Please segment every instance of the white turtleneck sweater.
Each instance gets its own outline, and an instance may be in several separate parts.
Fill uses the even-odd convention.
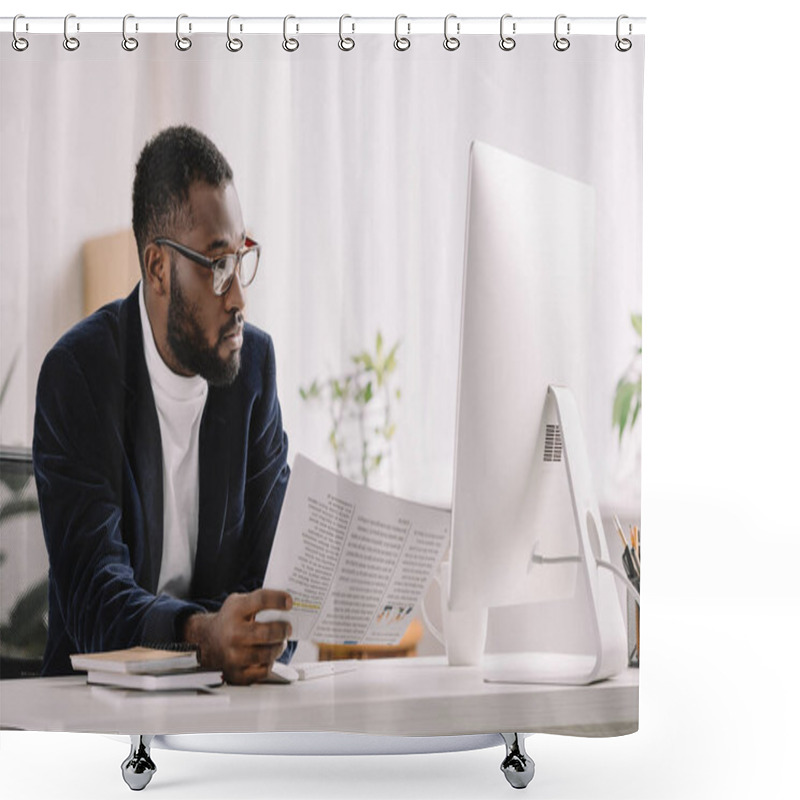
[[[149,373],[159,421],[162,450],[163,485],[163,540],[162,559],[157,591],[183,600],[189,596],[197,547],[199,511],[199,427],[208,392],[208,383],[201,376],[185,377],[176,374],[165,364],[157,349],[143,298],[143,287],[140,281],[139,298],[146,365]]]

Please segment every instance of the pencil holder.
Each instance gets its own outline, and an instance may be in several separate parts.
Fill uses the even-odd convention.
[[[628,663],[629,667],[639,667],[639,641],[640,619],[640,605],[632,596],[628,595],[627,604],[627,615],[628,647],[629,656]]]

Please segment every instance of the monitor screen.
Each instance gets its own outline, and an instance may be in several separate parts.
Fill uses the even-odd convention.
[[[594,254],[595,197],[593,188],[483,143],[473,142],[471,149],[463,293],[453,505],[450,607],[457,610],[502,606],[572,597],[576,587],[577,564],[537,565],[530,560],[534,551],[546,555],[577,555],[579,548],[556,412],[547,392],[549,384],[569,387],[582,413],[591,395],[586,342],[591,333],[590,297]]]

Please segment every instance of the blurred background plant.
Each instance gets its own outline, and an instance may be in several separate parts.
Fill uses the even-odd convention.
[[[48,607],[46,565],[44,565],[44,577],[35,578],[31,585],[25,585],[28,576],[16,569],[14,576],[4,576],[4,583],[15,583],[13,606],[0,626],[0,676],[6,678],[37,674],[47,635],[47,615]],[[14,544],[13,538],[27,535],[30,517],[34,518],[38,529],[39,506],[33,480],[30,450],[26,448],[0,448],[0,544],[0,568],[9,560],[7,550],[13,549],[25,561],[27,541]],[[17,351],[0,386],[0,406],[1,410],[21,352]],[[21,580],[20,591],[15,590]]]
[[[396,432],[396,424],[393,420],[393,404],[401,398],[401,389],[395,386],[399,340],[386,350],[382,335],[378,330],[373,351],[365,350],[350,356],[351,370],[312,381],[310,385],[299,389],[302,400],[324,404],[329,414],[331,425],[327,441],[333,451],[337,473],[368,486],[381,470],[388,468],[389,487],[391,491],[391,444]]]
[[[634,357],[617,383],[612,413],[613,427],[619,430],[619,442],[621,443],[626,428],[633,430],[640,415],[642,404],[642,314],[631,314],[631,323],[638,337],[639,343]]]

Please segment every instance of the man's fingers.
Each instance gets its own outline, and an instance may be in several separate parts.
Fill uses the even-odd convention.
[[[265,680],[268,676],[271,665],[256,664],[252,664],[236,670],[229,676],[226,675],[226,679],[229,683],[243,685]]]
[[[292,634],[291,624],[283,620],[274,620],[267,622],[256,622],[254,618],[258,611],[269,609],[282,612],[291,609],[292,599],[287,592],[265,589],[260,589],[246,594],[233,594],[228,597],[219,613],[221,659],[224,665],[223,671],[228,682],[238,684],[249,684],[266,678],[273,663],[285,649],[287,640]]]
[[[253,615],[259,611],[264,609],[285,610],[290,610],[292,606],[292,598],[287,592],[276,590],[262,588],[246,594],[237,596],[240,604],[242,612],[247,615]]]
[[[275,644],[253,647],[240,650],[233,661],[229,666],[229,671],[237,673],[258,668],[268,671],[285,649],[286,641]]]
[[[277,643],[290,638],[292,633],[292,627],[290,623],[286,622],[274,621],[276,622],[263,623],[253,622],[248,633],[250,637],[250,644],[259,645],[269,645]]]
[[[286,645],[285,640],[278,643],[250,648],[247,652],[245,659],[245,666],[263,666],[266,668],[270,668],[284,650]]]
[[[286,648],[286,640],[275,643],[245,647],[240,647],[229,653],[224,670],[226,680],[230,680],[229,676],[239,675],[245,669],[259,667],[268,670]]]
[[[277,644],[291,637],[293,628],[289,622],[275,621],[266,623],[262,623],[252,620],[247,622],[240,623],[231,633],[228,647],[236,649],[245,649],[251,647],[260,647]]]

